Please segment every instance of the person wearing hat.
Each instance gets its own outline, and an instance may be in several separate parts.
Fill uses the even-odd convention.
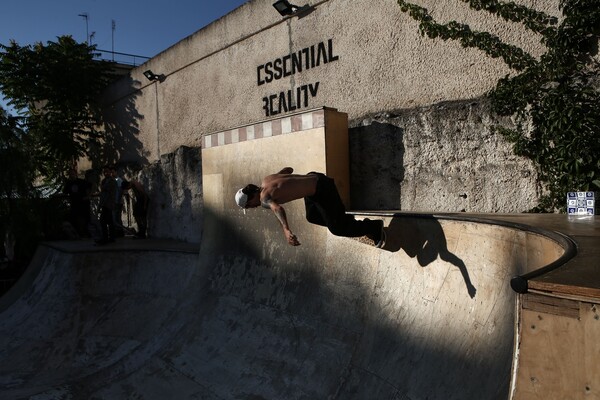
[[[285,210],[281,205],[301,198],[305,199],[306,219],[311,223],[327,227],[331,233],[337,236],[352,237],[366,236],[373,240],[377,248],[381,248],[385,243],[385,233],[382,220],[356,220],[353,215],[347,214],[333,179],[321,173],[311,172],[305,175],[293,174],[293,168],[287,167],[277,173],[264,177],[260,187],[253,184],[249,184],[238,190],[235,196],[236,204],[243,209],[254,208],[261,206],[272,210],[282,226],[285,238],[290,245],[296,246],[301,245],[297,237],[290,229]]]

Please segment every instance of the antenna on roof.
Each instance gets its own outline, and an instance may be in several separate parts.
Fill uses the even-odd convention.
[[[89,46],[90,42],[90,41],[88,25],[89,14],[86,12],[82,13],[77,15],[85,19],[86,25],[86,42]]]
[[[112,22],[111,26],[112,30],[112,60],[114,63],[114,36],[116,27],[116,23],[115,20],[110,21]]]

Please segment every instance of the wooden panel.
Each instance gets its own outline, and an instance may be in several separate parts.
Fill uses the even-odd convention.
[[[550,293],[558,295],[573,296],[585,297],[587,300],[594,301],[600,298],[600,289],[583,286],[576,284],[564,284],[531,280],[528,284],[531,289]]]
[[[574,301],[557,299],[540,302],[539,296],[530,296],[521,305],[531,307],[522,309],[519,326],[520,340],[518,365],[516,375],[516,383],[513,398],[518,400],[579,399],[600,399],[600,317],[597,304],[579,302],[579,319],[572,316],[572,308]],[[542,308],[554,313],[541,312]]]
[[[526,294],[522,296],[522,305],[523,309],[526,309],[539,312],[572,318],[579,318],[580,306],[578,301],[533,294]]]

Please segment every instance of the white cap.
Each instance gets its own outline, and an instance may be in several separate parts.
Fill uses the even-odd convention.
[[[242,208],[245,208],[248,200],[248,195],[244,193],[243,194],[243,189],[239,189],[235,196],[235,200],[238,206]]]

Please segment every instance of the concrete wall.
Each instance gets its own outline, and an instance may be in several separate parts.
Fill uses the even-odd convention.
[[[509,145],[490,129],[495,120],[482,96],[502,77],[511,72],[500,60],[488,58],[476,49],[463,49],[459,44],[420,37],[416,22],[402,12],[394,0],[355,0],[295,1],[299,5],[310,4],[315,7],[303,17],[282,18],[272,6],[272,0],[251,0],[236,10],[171,47],[131,72],[130,76],[113,85],[106,93],[106,107],[109,124],[119,138],[110,144],[121,159],[148,165],[182,146],[199,147],[204,135],[316,107],[331,107],[348,114],[350,130],[352,192],[354,208],[388,208],[413,210],[492,212],[520,212],[534,206],[539,193],[534,169],[528,161],[513,156]],[[482,12],[475,12],[460,0],[413,0],[427,7],[439,21],[457,20],[477,29],[489,30],[508,42],[522,46],[536,56],[544,52],[537,37],[512,24]],[[309,68],[269,82],[268,63],[292,66],[291,54],[309,56],[314,51]],[[523,4],[557,15],[556,1],[519,0]],[[164,77],[160,82],[150,82],[142,75],[147,68]],[[372,187],[378,189],[378,194],[366,196],[356,194]]]
[[[148,213],[148,236],[175,239],[198,244],[201,240],[203,216],[203,205],[202,168],[199,149],[182,146],[172,153],[164,155],[158,160],[140,170],[132,170],[130,165],[122,168],[123,176],[127,179],[136,179],[142,184],[150,198]],[[137,229],[137,225],[131,213],[126,209],[122,218],[125,225]]]
[[[190,242],[199,243],[201,238],[202,214],[203,198],[201,164],[200,155],[197,149],[193,148],[181,147],[176,152],[161,157],[160,162],[153,164],[151,168],[145,169],[143,175],[152,194],[149,209],[149,222],[148,231],[151,236],[158,237],[167,237]]]
[[[511,146],[492,130],[492,126],[497,124],[508,125],[511,121],[493,116],[488,102],[479,100],[441,103],[413,110],[402,110],[396,113],[379,113],[354,122],[349,131],[350,143],[352,203],[354,209],[370,210],[397,209],[416,211],[477,212],[521,212],[535,206],[539,187],[534,166],[527,160],[513,155]]]

